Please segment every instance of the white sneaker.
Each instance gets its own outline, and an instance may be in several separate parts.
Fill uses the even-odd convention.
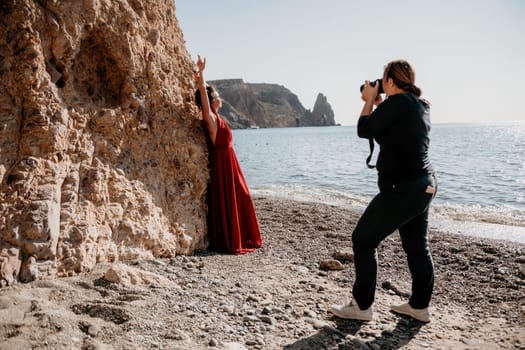
[[[372,306],[365,310],[361,310],[353,298],[349,303],[340,305],[332,305],[329,309],[329,311],[339,318],[366,321],[371,321],[373,318],[373,313]]]
[[[391,311],[398,314],[401,314],[409,316],[421,322],[427,323],[430,322],[430,317],[429,310],[428,308],[420,309],[416,309],[412,307],[407,303],[400,305],[392,305],[391,307]]]

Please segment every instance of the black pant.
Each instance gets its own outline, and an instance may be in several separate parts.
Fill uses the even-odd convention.
[[[403,247],[407,257],[409,269],[412,277],[412,294],[408,303],[413,307],[419,309],[428,307],[432,293],[434,281],[433,261],[428,246],[428,212],[429,206],[435,194],[427,193],[427,185],[437,191],[437,183],[434,175],[428,175],[409,181],[392,184],[386,184],[379,182],[380,193],[374,197],[359,220],[352,236],[355,265],[355,280],[352,293],[354,298],[361,309],[366,309],[372,305],[375,296],[377,269],[377,254],[376,249],[382,240],[398,229],[401,237]]]

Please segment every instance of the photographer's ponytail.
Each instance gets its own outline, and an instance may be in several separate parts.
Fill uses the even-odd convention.
[[[403,89],[417,96],[418,97],[420,97],[422,93],[422,90],[420,88],[413,84],[410,84],[407,88]]]

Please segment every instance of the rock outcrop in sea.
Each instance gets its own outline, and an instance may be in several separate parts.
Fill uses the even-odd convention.
[[[326,126],[335,125],[334,113],[325,96],[319,92],[312,112],[305,108],[294,93],[282,85],[261,83],[247,83],[240,79],[226,79],[209,81],[218,91],[223,101],[223,106],[220,112],[233,128],[249,128],[253,127],[270,128],[306,126]]]
[[[193,105],[193,63],[185,48],[183,36],[175,15],[174,0],[149,1],[141,0],[57,1],[2,0],[0,8],[0,285],[72,275],[92,269],[96,263],[158,257],[170,257],[180,253],[188,253],[205,245],[206,221],[205,195],[208,179],[208,153],[199,113]]]
[[[328,102],[327,97],[320,92],[317,97],[315,102],[314,107],[311,113],[304,118],[308,120],[308,125],[315,126],[326,126],[335,125],[334,113],[332,107]]]

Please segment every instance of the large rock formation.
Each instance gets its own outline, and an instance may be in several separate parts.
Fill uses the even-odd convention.
[[[192,103],[193,87],[192,66],[175,14],[174,1],[109,0],[60,1],[56,0],[1,0],[0,10],[0,284],[69,275],[89,270],[98,262],[172,256],[178,253],[187,253],[205,245],[206,221],[205,193],[208,179],[206,142],[197,111]]]
[[[296,95],[283,86],[275,84],[264,84],[246,83],[241,79],[226,79],[209,81],[219,92],[223,101],[223,106],[220,112],[233,128],[268,127],[322,126],[335,125],[334,114],[325,96],[321,94],[318,95],[313,111],[307,110],[301,103]]]
[[[320,92],[317,97],[315,102],[314,107],[311,113],[305,116],[305,125],[314,126],[324,126],[335,125],[335,120],[334,113],[331,106],[328,102],[326,97]]]

